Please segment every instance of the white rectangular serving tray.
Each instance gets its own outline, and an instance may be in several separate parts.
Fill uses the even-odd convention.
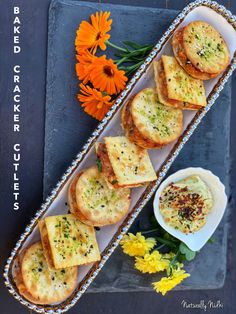
[[[146,59],[144,63],[129,82],[125,89],[117,99],[114,105],[107,115],[93,133],[81,151],[56,186],[29,224],[17,243],[8,260],[4,271],[5,283],[10,293],[24,305],[33,310],[40,313],[62,313],[70,309],[80,298],[89,286],[119,243],[123,236],[127,231],[139,213],[151,197],[166,174],[167,171],[176,157],[195,129],[216,100],[228,79],[231,75],[236,66],[236,18],[222,6],[215,2],[203,0],[198,0],[188,5],[177,17]],[[66,300],[60,304],[48,305],[36,305],[31,303],[22,297],[18,292],[13,279],[13,273],[16,256],[28,245],[40,239],[37,223],[40,218],[51,215],[64,214],[68,212],[67,203],[67,192],[69,184],[75,175],[82,170],[90,166],[95,164],[96,158],[94,147],[95,142],[101,140],[105,136],[115,136],[123,134],[120,116],[122,106],[127,100],[139,91],[146,87],[154,87],[154,78],[152,66],[152,61],[159,58],[162,54],[173,55],[170,41],[174,31],[194,20],[203,20],[214,26],[223,36],[230,50],[231,63],[225,71],[219,76],[209,81],[204,82],[206,91],[207,101],[207,107],[198,111],[184,111],[184,126],[182,136],[176,141],[159,150],[149,150],[150,157],[157,173],[158,178],[156,182],[151,183],[147,186],[132,189],[130,210],[127,216],[121,221],[114,225],[102,227],[96,234],[98,243],[102,257],[100,262],[95,263],[88,265],[79,267],[78,287],[72,295]]]

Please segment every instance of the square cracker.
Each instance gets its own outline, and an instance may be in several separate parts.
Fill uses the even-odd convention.
[[[140,185],[144,183],[156,180],[157,178],[156,174],[154,170],[147,151],[146,149],[143,149],[130,142],[125,136],[120,136],[116,137],[105,137],[104,139],[109,159],[118,182],[119,186],[125,186]]]
[[[79,221],[76,217],[70,214],[65,215],[51,216],[45,218],[45,224],[47,229],[48,235],[54,266],[57,269],[86,264],[100,260],[100,254],[97,242],[96,240],[94,228],[92,226],[88,226]]]
[[[166,80],[168,96],[171,99],[177,100],[204,107],[206,104],[206,99],[204,86],[203,81],[193,78],[185,72],[185,71],[178,63],[174,57],[168,56],[162,56],[162,58],[164,69]]]

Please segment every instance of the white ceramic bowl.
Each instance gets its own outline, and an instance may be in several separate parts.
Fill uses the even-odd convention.
[[[196,251],[200,250],[205,244],[212,235],[216,229],[220,222],[223,216],[227,203],[227,197],[225,191],[225,186],[221,182],[218,177],[214,175],[211,171],[200,168],[186,168],[175,173],[171,175],[165,180],[162,183],[159,187],[155,195],[154,202],[154,213],[156,218],[158,222],[166,231],[186,244],[191,250]],[[192,175],[197,175],[207,184],[211,191],[213,196],[214,202],[213,207],[207,217],[205,225],[201,229],[194,233],[186,234],[170,226],[165,222],[161,213],[159,209],[159,201],[160,195],[163,189],[172,182],[176,182],[185,178]]]

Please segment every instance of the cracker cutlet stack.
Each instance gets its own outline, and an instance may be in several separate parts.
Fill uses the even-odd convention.
[[[140,147],[129,141],[128,137],[122,136],[115,137],[104,137],[104,143],[97,143],[96,151],[98,158],[101,163],[101,169],[108,182],[115,188],[124,187],[134,187],[146,184],[157,179],[157,177],[148,154],[147,150]]]
[[[18,260],[18,266],[14,278],[15,282],[20,294],[29,301],[36,304],[49,304],[61,302],[71,295],[77,285],[78,267],[71,267],[64,269],[57,270],[48,268],[47,262],[45,258],[41,242],[38,242],[31,245],[23,251]]]
[[[50,260],[49,265],[53,266],[56,269],[58,269],[87,264],[100,260],[100,254],[95,234],[94,227],[86,225],[80,221],[72,214],[67,214],[65,215],[51,216],[47,217],[42,221],[40,223],[41,238],[45,256],[47,260]],[[42,233],[43,229],[45,233]]]
[[[51,250],[50,245],[47,228],[44,220],[39,220],[38,222],[38,226],[41,238],[41,241],[43,246],[45,259],[46,259],[47,263],[49,269],[54,269],[54,264]]]
[[[206,99],[204,86],[202,81],[194,78],[189,75],[179,64],[174,57],[168,56],[163,55],[159,61],[154,61],[154,72],[156,84],[157,91],[159,99],[162,104],[176,108],[183,109],[196,110],[202,108],[206,106]]]
[[[78,174],[71,183],[68,192],[68,200],[71,213],[75,215],[81,221],[88,225],[97,226],[103,226],[117,223],[119,221],[127,214],[130,204],[130,189],[126,188],[114,189],[106,180],[103,174],[99,170],[97,166],[95,166],[87,169]]]
[[[190,23],[186,26],[176,31],[173,36],[172,43],[174,54],[178,62],[185,70],[188,74],[197,79],[208,80],[213,78],[222,73],[229,64],[230,60],[230,56],[228,48],[220,33],[211,25],[203,21],[195,21]]]
[[[150,88],[146,88],[137,94],[129,101],[125,105],[122,111],[122,124],[126,134],[130,141],[143,148],[149,149],[154,148],[160,148],[165,145],[166,145],[175,140],[179,137],[182,131],[183,123],[183,115],[182,110],[166,106],[160,103],[158,96],[154,89]]]

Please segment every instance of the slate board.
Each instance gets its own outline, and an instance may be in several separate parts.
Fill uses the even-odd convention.
[[[51,3],[49,15],[48,55],[45,139],[44,180],[44,195],[46,196],[54,186],[81,148],[98,122],[86,115],[80,107],[75,96],[79,92],[78,83],[75,73],[75,63],[74,46],[75,32],[82,19],[86,19],[97,10],[110,10],[113,23],[111,34],[111,41],[118,44],[124,40],[133,40],[142,44],[149,43],[156,43],[178,13],[177,11],[150,8],[92,3],[78,1],[60,0],[55,0]],[[190,166],[201,166],[209,169],[219,176],[226,186],[228,192],[229,182],[229,138],[230,126],[231,84],[229,81],[220,97],[189,141],[185,146],[169,172],[170,174],[182,168]],[[223,286],[226,272],[227,228],[227,217],[224,218],[214,235],[215,244],[207,244],[193,262],[185,267],[191,273],[191,277],[176,289],[204,289],[219,288]],[[133,269],[133,259],[123,254],[119,247],[108,261],[88,291],[93,292],[150,291],[152,282],[159,278],[159,275],[144,275]],[[148,227],[148,218],[152,211],[152,200],[144,209],[130,230],[136,232],[139,225],[143,228]],[[108,55],[113,55],[110,48]]]

